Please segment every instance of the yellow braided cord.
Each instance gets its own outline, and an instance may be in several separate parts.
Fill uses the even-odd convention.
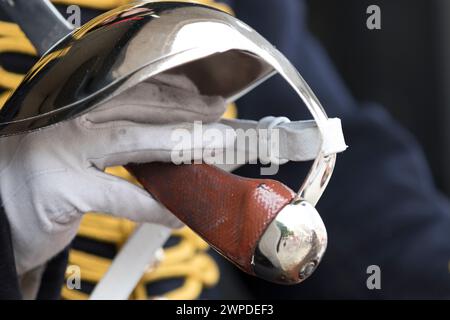
[[[53,4],[68,5],[66,6],[73,5],[78,5],[87,8],[102,10],[109,10],[114,8],[128,3],[133,1],[127,0],[52,0]],[[233,14],[232,9],[227,5],[223,3],[216,2],[215,0],[175,0],[178,2],[184,2],[197,3],[207,5],[223,11],[228,13]]]
[[[32,55],[36,55],[36,51],[29,41],[18,27],[14,24],[6,22],[0,22],[0,54],[10,52]],[[0,67],[0,86],[8,92],[0,97],[1,106],[3,105],[9,95],[20,83],[25,75],[15,73],[4,69],[5,68]]]
[[[128,3],[132,1],[126,0],[52,0],[52,3],[62,5],[77,5],[82,7],[100,10],[109,10],[114,8]]]
[[[169,299],[197,299],[205,287],[213,287],[219,281],[219,271],[215,262],[206,252],[209,248],[207,244],[188,228],[184,228],[173,232],[173,236],[181,238],[178,244],[164,250],[163,259],[157,267],[149,269],[144,275],[130,297],[130,299],[164,298]],[[119,249],[127,240],[135,228],[135,223],[128,220],[92,212],[86,214],[82,220],[77,236],[115,245]],[[111,264],[112,260],[73,249],[69,256],[69,265],[79,266],[82,280],[95,284],[99,282]],[[0,53],[17,53],[36,56],[36,51],[30,42],[16,24],[0,21]],[[0,87],[4,90],[0,94],[0,109],[11,94],[24,78],[23,74],[15,73],[0,66]],[[129,0],[53,0],[53,4],[66,5],[77,5],[88,8],[102,10],[109,10],[129,2]],[[153,282],[175,278],[184,278],[184,283],[178,288],[166,293],[162,297],[148,296],[146,285]],[[79,290],[70,290],[65,285],[62,289],[62,298],[79,300],[88,299],[89,295]],[[123,167],[115,167],[106,169],[107,173],[120,177],[134,183],[139,184]],[[225,4],[218,3],[213,0],[196,0],[190,1],[182,0],[180,1],[206,4],[232,14],[231,8]],[[237,110],[235,104],[230,104],[224,117],[234,119],[237,115]]]
[[[12,92],[12,90],[6,90],[6,91],[0,94],[0,110],[1,108],[9,97]],[[1,75],[1,67],[0,69],[0,77]]]

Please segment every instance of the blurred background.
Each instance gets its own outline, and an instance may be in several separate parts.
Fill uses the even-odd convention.
[[[381,104],[418,139],[424,150],[438,185],[441,190],[450,195],[450,150],[448,146],[450,135],[450,93],[448,89],[450,84],[450,6],[450,0],[379,0],[375,1],[361,0],[334,1],[330,0],[309,0],[309,25],[311,30],[326,49],[342,77],[358,101],[373,101]],[[368,15],[365,13],[368,6],[375,4],[381,8],[382,30],[370,30],[365,27]]]

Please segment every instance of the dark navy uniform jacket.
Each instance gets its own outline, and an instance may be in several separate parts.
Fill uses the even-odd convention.
[[[242,275],[238,287],[246,286],[255,298],[290,298],[294,299],[327,298],[450,298],[449,262],[450,258],[450,205],[448,199],[436,189],[422,151],[411,135],[402,128],[380,107],[374,104],[361,104],[353,98],[334,69],[323,49],[307,30],[304,1],[299,0],[226,0],[234,9],[238,17],[256,29],[289,58],[298,69],[321,101],[329,116],[342,118],[344,132],[349,149],[338,157],[336,169],[328,188],[318,205],[329,234],[328,249],[321,264],[312,277],[300,285],[288,287],[273,285]],[[311,118],[300,100],[280,77],[274,77],[238,101],[239,118],[256,119],[269,115],[286,116],[293,120]],[[1,213],[0,220],[0,297],[19,297],[8,228],[4,213]],[[61,285],[64,266],[64,256],[58,256],[49,266],[40,297],[46,298],[56,296]],[[290,163],[281,167],[279,174],[273,178],[280,180],[295,190],[299,187],[305,172],[305,166],[297,163]],[[381,290],[369,290],[367,286],[367,268],[372,265],[379,266],[381,273]],[[239,174],[258,178],[259,168],[248,166],[239,170]]]
[[[422,151],[411,135],[402,128],[380,107],[373,104],[362,104],[355,100],[345,86],[321,46],[307,30],[305,4],[299,0],[236,0],[230,1],[239,17],[261,33],[291,60],[314,91],[330,116],[342,118],[344,133],[349,149],[338,157],[337,165],[329,186],[317,207],[323,218],[329,234],[328,249],[321,264],[312,277],[299,286],[283,287],[268,285],[260,281],[249,280],[253,293],[260,297],[287,298],[450,298],[450,205],[448,199],[436,189]],[[304,108],[280,77],[267,82],[239,101],[239,117],[258,119],[266,114],[301,119],[309,116]],[[284,166],[276,178],[293,188],[298,188],[302,174],[294,162]],[[367,290],[367,268],[372,265],[380,266],[381,273],[381,290]],[[258,172],[248,167],[240,173]]]

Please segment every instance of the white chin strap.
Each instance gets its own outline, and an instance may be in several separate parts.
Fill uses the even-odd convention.
[[[272,130],[277,130],[279,135],[277,142],[279,153],[277,158],[270,158],[271,162],[284,163],[288,161],[307,161],[314,160],[321,151],[326,155],[342,152],[346,150],[347,146],[344,138],[340,118],[335,118],[329,119],[323,132],[320,132],[314,120],[299,121],[291,122],[288,118],[282,117],[273,117],[269,116],[262,119],[258,122],[249,120],[221,120],[222,123],[231,127],[236,131],[240,129],[243,132],[254,129],[257,134],[262,130],[268,130],[269,134],[262,137],[258,136],[260,144],[262,139],[270,140]],[[251,154],[258,154],[258,150],[256,150],[254,145],[250,144],[245,146],[246,150],[237,149],[238,152],[245,152]],[[270,143],[268,141],[263,143]]]
[[[239,144],[235,143],[235,149],[231,151],[240,156],[238,157],[247,159],[247,163],[255,163],[258,159],[264,164],[283,164],[289,161],[310,161],[315,159],[322,150],[324,155],[328,155],[345,151],[347,147],[344,137],[341,124],[341,120],[337,118],[329,119],[326,124],[324,132],[320,132],[314,120],[299,121],[291,122],[287,117],[274,117],[270,116],[262,119],[259,122],[250,120],[221,120],[222,123],[231,127],[236,131],[247,132],[254,129],[258,136],[258,145],[250,144],[244,145],[245,149],[241,149]],[[276,142],[277,152],[271,152],[267,155],[259,153],[257,149],[263,145],[267,146],[270,145],[274,146],[271,134],[274,130],[278,130],[278,138]],[[243,164],[218,164],[217,167],[230,172],[239,168]],[[266,129],[269,134],[259,135],[261,129]]]

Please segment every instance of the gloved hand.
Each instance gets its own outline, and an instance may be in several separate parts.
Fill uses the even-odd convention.
[[[21,275],[43,264],[69,244],[76,234],[83,213],[91,211],[103,212],[141,222],[157,223],[172,227],[181,227],[180,222],[146,192],[137,186],[103,172],[106,167],[126,164],[132,162],[170,161],[172,148],[180,142],[171,140],[171,133],[173,129],[182,127],[189,130],[193,130],[193,121],[213,122],[218,120],[225,111],[225,103],[221,98],[201,96],[190,81],[183,77],[166,75],[141,84],[99,107],[93,111],[75,119],[29,133],[0,139],[0,192],[1,200],[10,223],[17,271]],[[233,137],[220,141],[204,142],[202,147],[220,150],[227,147],[225,143],[233,143]],[[204,129],[213,127],[230,135],[227,125],[213,123],[204,125]],[[194,157],[197,152],[190,152]]]

